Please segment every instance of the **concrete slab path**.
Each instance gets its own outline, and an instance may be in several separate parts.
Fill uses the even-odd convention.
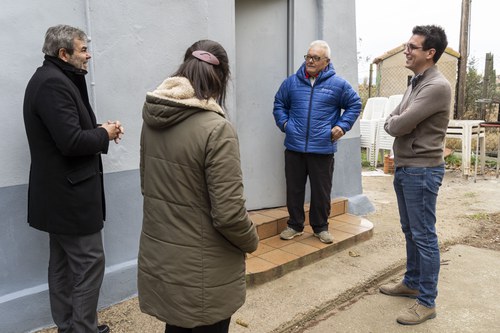
[[[469,332],[474,333],[485,332],[500,332],[500,304],[499,300],[500,270],[500,252],[461,245],[456,245],[441,256],[444,263],[441,267],[439,286],[439,295],[437,301],[437,317],[422,324],[409,327],[398,324],[395,320],[400,310],[412,304],[414,300],[402,297],[392,297],[381,294],[377,291],[373,294],[368,293],[346,309],[337,313],[333,311],[323,315],[321,319],[310,323],[311,327],[301,331],[305,333],[348,332],[352,333],[381,332],[389,333],[410,332]],[[398,274],[394,281],[399,281],[402,275]]]

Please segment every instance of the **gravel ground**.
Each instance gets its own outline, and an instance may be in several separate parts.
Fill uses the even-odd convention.
[[[454,244],[465,244],[477,247],[500,250],[500,180],[488,174],[485,179],[480,178],[475,182],[463,178],[458,170],[447,170],[439,195],[437,212],[438,220],[438,233],[443,250]],[[369,262],[377,258],[388,273],[401,263],[404,254],[404,239],[400,228],[395,195],[392,186],[392,176],[379,176],[377,177],[363,177],[363,192],[371,201],[377,210],[366,217],[375,225],[372,239],[317,263],[281,278],[281,283],[286,283],[304,274],[322,274],[323,267],[329,264],[354,268],[358,266],[364,268],[365,262],[369,270]],[[262,286],[248,290],[247,302],[233,317],[230,332],[285,332],[293,320],[303,320],[326,304],[332,305],[334,300],[319,297],[314,304],[303,298],[293,305],[297,308],[295,313],[288,314],[291,318],[275,318],[283,315],[279,302],[273,305],[273,299],[265,296],[281,290],[279,286],[271,282]],[[164,332],[164,323],[140,312],[136,297],[99,311],[100,322],[108,324],[113,333],[150,332]],[[267,315],[268,323],[247,328],[235,322],[241,318],[246,318],[243,322],[253,322],[247,318],[255,318],[256,322]],[[383,268],[374,272],[367,280],[372,281],[385,274]],[[361,256],[353,259],[346,254],[350,249]],[[393,254],[395,258],[393,261],[378,259]],[[38,333],[57,333],[53,328],[40,331]],[[265,301],[269,306],[267,311],[260,309]],[[354,300],[355,295],[343,296]],[[362,281],[368,289],[370,282]],[[352,293],[362,289],[362,284],[359,289],[354,288]],[[352,261],[359,260],[357,264]]]

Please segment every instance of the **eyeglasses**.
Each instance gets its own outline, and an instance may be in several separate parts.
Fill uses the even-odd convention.
[[[308,62],[310,62],[312,60],[313,62],[317,62],[321,60],[322,59],[329,59],[326,57],[312,56],[308,55],[304,55],[304,59]]]
[[[413,52],[415,50],[419,49],[423,49],[423,46],[417,46],[413,44],[409,43],[405,43],[407,44],[404,44],[405,50],[410,51],[408,52]]]

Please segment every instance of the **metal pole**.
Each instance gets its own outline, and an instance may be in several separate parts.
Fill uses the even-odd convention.
[[[466,88],[467,66],[469,47],[470,14],[471,8],[471,0],[462,0],[462,8],[460,32],[460,39],[459,50],[460,56],[458,64],[459,68],[458,69],[457,90],[456,97],[456,105],[454,118],[461,119],[466,110],[465,109],[465,96]]]
[[[90,101],[92,108],[97,115],[96,95],[95,90],[95,81],[94,62],[93,58],[89,63],[89,68],[90,90],[91,99]],[[86,33],[88,38],[88,48],[90,53],[93,54],[92,31],[91,27],[90,10],[90,0],[86,0],[85,7],[86,25],[87,25],[86,29]]]
[[[287,76],[290,76],[294,71],[294,62],[293,64],[294,56],[294,4],[295,0],[288,0],[287,5]]]
[[[369,75],[368,90],[368,98],[372,97],[371,96],[371,91],[373,75],[373,63],[370,63],[369,71]]]

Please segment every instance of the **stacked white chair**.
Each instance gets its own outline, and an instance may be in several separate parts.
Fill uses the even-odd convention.
[[[386,132],[384,128],[385,120],[401,101],[403,97],[402,93],[401,95],[393,95],[389,97],[388,101],[385,106],[383,117],[379,121],[377,127],[375,143],[375,165],[378,163],[380,150],[390,150],[392,156],[392,150],[394,138]]]
[[[379,122],[383,116],[384,110],[386,105],[388,101],[388,97],[370,97],[367,101],[360,120],[360,134],[361,148],[366,148],[367,152],[367,158],[371,166],[375,166],[375,143],[377,127]]]

